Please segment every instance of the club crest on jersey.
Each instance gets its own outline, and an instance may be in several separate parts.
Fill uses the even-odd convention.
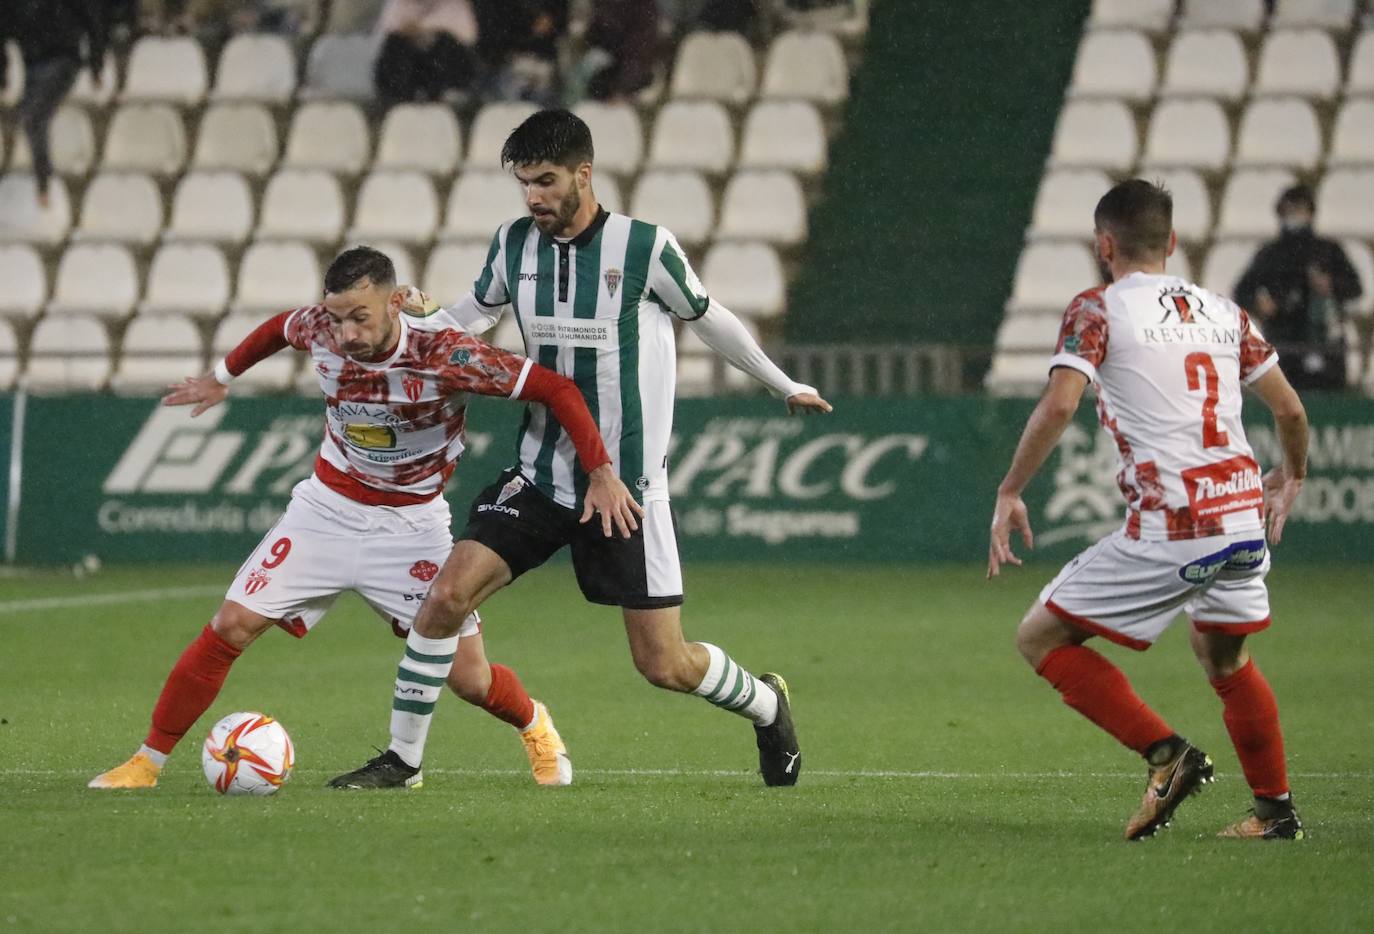
[[[260,569],[253,569],[247,576],[244,583],[244,592],[250,595],[257,593],[268,585],[271,579],[270,575]]]
[[[406,396],[412,403],[418,402],[423,392],[424,384],[423,378],[416,376],[407,376],[402,378],[402,386]]]
[[[420,560],[415,563],[409,571],[410,575],[419,580],[427,582],[432,580],[437,574],[439,570],[438,566],[434,563],[426,560]]]
[[[605,270],[604,277],[609,297],[614,297],[623,278],[623,274],[621,269],[612,267]]]
[[[396,447],[397,439],[395,431],[389,426],[366,423],[349,423],[344,426],[345,436],[350,443],[357,447],[369,449],[389,449]]]
[[[1172,316],[1181,324],[1193,324],[1201,321],[1212,322],[1211,316],[1206,313],[1202,300],[1188,288],[1172,287],[1161,291],[1158,301],[1165,312],[1159,323],[1166,323]]]
[[[465,348],[460,348],[453,351],[449,359],[449,363],[461,366],[466,366],[469,362],[471,358],[471,351]]]
[[[498,495],[496,501],[496,505],[503,504],[517,494],[525,487],[526,483],[525,479],[521,476],[517,475],[510,480],[503,486]]]

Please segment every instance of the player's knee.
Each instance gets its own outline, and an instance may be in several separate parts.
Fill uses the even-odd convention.
[[[449,635],[457,633],[462,623],[471,613],[475,607],[475,594],[460,581],[441,579],[435,581],[427,595],[425,603],[426,612],[421,615],[427,618],[433,627],[444,631],[437,635]],[[422,636],[433,637],[437,634],[421,631]]]
[[[636,668],[647,681],[657,687],[673,691],[686,692],[691,690],[696,684],[689,683],[691,679],[690,664],[684,653],[662,651],[637,655],[635,659]]]
[[[272,621],[235,604],[225,603],[211,620],[211,628],[218,636],[230,644],[241,649],[246,647],[272,625]]]

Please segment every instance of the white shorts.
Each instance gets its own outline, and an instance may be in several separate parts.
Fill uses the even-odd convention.
[[[275,621],[294,636],[302,637],[321,619],[340,593],[351,589],[361,596],[404,639],[434,580],[453,547],[448,505],[442,496],[424,504],[402,507],[367,506],[335,493],[312,475],[295,486],[286,511],[240,568],[225,597]],[[480,620],[474,612],[462,625],[460,637],[478,633]]]
[[[1080,628],[1136,650],[1145,650],[1165,631],[1179,612],[1185,612],[1198,630],[1243,634],[1261,631],[1270,625],[1269,599],[1264,579],[1271,565],[1262,530],[1179,541],[1144,541],[1128,538],[1123,531],[1115,532],[1079,554],[1041,591],[1040,600],[1053,614]]]

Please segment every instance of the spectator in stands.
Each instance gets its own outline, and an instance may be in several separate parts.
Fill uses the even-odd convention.
[[[660,14],[657,4],[643,0],[593,0],[592,12],[585,38],[587,51],[569,76],[569,98],[572,103],[583,97],[611,101],[626,101],[652,83],[660,51]]]
[[[49,131],[53,116],[77,79],[83,64],[90,68],[94,83],[99,87],[107,43],[107,24],[101,3],[96,0],[6,0],[0,19],[0,89],[4,88],[8,75],[6,40],[17,42],[25,67],[24,92],[17,109],[17,117],[28,138],[40,206],[47,208],[52,171]]]
[[[1275,205],[1281,224],[1280,237],[1262,246],[1235,287],[1233,297],[1257,319],[1269,341],[1277,347],[1291,383],[1301,389],[1344,389],[1346,384],[1344,325],[1346,304],[1363,294],[1359,277],[1339,243],[1314,234],[1315,203],[1311,190],[1301,185],[1287,189]]]
[[[476,48],[479,34],[478,25],[470,0],[387,0],[376,29],[385,37],[375,65],[375,84],[379,96],[386,105],[417,100],[454,100],[471,86],[477,70]]]
[[[569,28],[569,0],[474,0],[480,38],[478,50],[490,77],[488,83],[491,95],[501,99],[525,99],[547,106],[555,104],[559,47]]]
[[[223,45],[232,35],[249,32],[275,32],[293,35],[311,31],[317,27],[320,17],[319,0],[142,0],[142,16],[144,28],[153,33],[183,33],[193,35],[209,46],[216,47]]]

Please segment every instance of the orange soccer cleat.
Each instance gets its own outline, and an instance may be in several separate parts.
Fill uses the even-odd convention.
[[[1199,792],[1204,784],[1213,781],[1214,767],[1211,759],[1207,754],[1186,742],[1176,756],[1160,766],[1151,766],[1146,790],[1140,806],[1128,822],[1124,833],[1126,840],[1137,840],[1150,837],[1162,827],[1168,826],[1176,809],[1189,795]]]
[[[1268,840],[1282,839],[1299,840],[1306,838],[1303,825],[1295,810],[1290,809],[1287,813],[1266,819],[1261,818],[1253,811],[1244,818],[1226,827],[1218,833],[1218,837],[1228,839],[1245,839]]]
[[[156,786],[161,769],[145,753],[139,752],[124,763],[95,777],[88,782],[88,787],[98,789],[131,789],[152,788]]]
[[[566,747],[552,721],[547,707],[541,702],[535,701],[536,716],[532,726],[520,732],[535,780],[542,786],[566,786],[572,783],[572,768]]]

